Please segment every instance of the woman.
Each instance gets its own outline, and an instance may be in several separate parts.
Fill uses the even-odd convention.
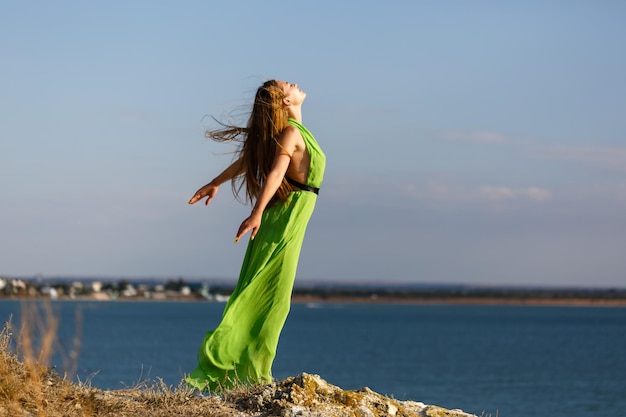
[[[217,391],[242,383],[268,383],[272,381],[271,367],[276,351],[279,336],[289,311],[292,289],[305,230],[314,208],[325,167],[325,157],[311,133],[302,124],[302,105],[306,95],[296,84],[272,80],[264,83],[257,91],[247,127],[225,126],[220,130],[207,132],[207,136],[219,141],[243,139],[237,160],[209,183],[198,190],[188,203],[193,204],[205,198],[207,205],[224,182],[232,180],[235,193],[245,186],[246,198],[254,205],[250,216],[243,221],[236,234],[235,243],[249,231],[250,237],[237,285],[225,307],[221,322],[216,329],[207,333],[202,343],[198,356],[199,366],[185,379],[189,385],[204,391]]]

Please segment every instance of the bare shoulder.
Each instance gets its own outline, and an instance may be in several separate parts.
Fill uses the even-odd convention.
[[[301,134],[297,127],[296,127],[292,125],[287,125],[282,131],[282,132],[281,136],[286,137],[295,136],[297,137],[301,137]]]
[[[289,125],[282,130],[280,141],[282,146],[290,145],[297,148],[302,147],[304,140],[299,130],[295,126]]]

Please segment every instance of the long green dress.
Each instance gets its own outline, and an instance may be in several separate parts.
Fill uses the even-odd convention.
[[[279,336],[290,309],[290,301],[300,253],[306,228],[315,206],[317,194],[309,191],[298,190],[290,193],[286,202],[278,202],[265,210],[260,227],[254,239],[249,241],[237,285],[225,307],[221,322],[215,330],[207,332],[198,354],[199,365],[185,380],[189,386],[205,391],[217,392],[241,383],[268,383],[272,381],[271,368],[276,352]],[[310,156],[310,164],[307,181],[307,185],[319,188],[322,182],[325,165],[325,156],[311,133],[297,121],[290,119],[289,123],[298,128],[301,133]]]

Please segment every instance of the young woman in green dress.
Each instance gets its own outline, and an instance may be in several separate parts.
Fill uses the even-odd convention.
[[[219,141],[241,140],[242,144],[236,160],[213,180],[198,190],[188,203],[193,204],[206,198],[206,205],[214,198],[221,184],[232,180],[235,193],[245,188],[246,199],[253,204],[251,214],[241,224],[235,236],[235,243],[250,231],[250,237],[237,284],[226,305],[219,326],[205,335],[198,354],[198,365],[185,380],[191,386],[201,390],[215,392],[243,383],[268,383],[272,381],[271,368],[276,352],[279,336],[289,311],[292,290],[305,231],[316,202],[325,167],[325,157],[312,134],[302,124],[302,105],[307,95],[295,84],[272,80],[264,83],[257,91],[247,127],[225,126],[221,129],[207,132],[207,136]]]

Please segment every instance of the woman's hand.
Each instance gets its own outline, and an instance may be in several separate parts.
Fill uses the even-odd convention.
[[[227,181],[231,180],[241,174],[245,172],[243,163],[241,158],[234,162],[209,183],[198,190],[190,200],[188,204],[193,204],[205,197],[208,197],[204,205],[208,205],[211,200],[215,196],[220,185]]]
[[[206,197],[207,199],[204,205],[208,205],[209,203],[216,194],[220,186],[210,183],[199,189],[189,201],[189,204],[193,204]]]
[[[262,214],[256,211],[252,211],[254,212],[246,219],[242,222],[240,226],[235,239],[236,244],[239,240],[239,239],[249,231],[251,231],[251,240],[253,240],[256,235],[261,224]]]

